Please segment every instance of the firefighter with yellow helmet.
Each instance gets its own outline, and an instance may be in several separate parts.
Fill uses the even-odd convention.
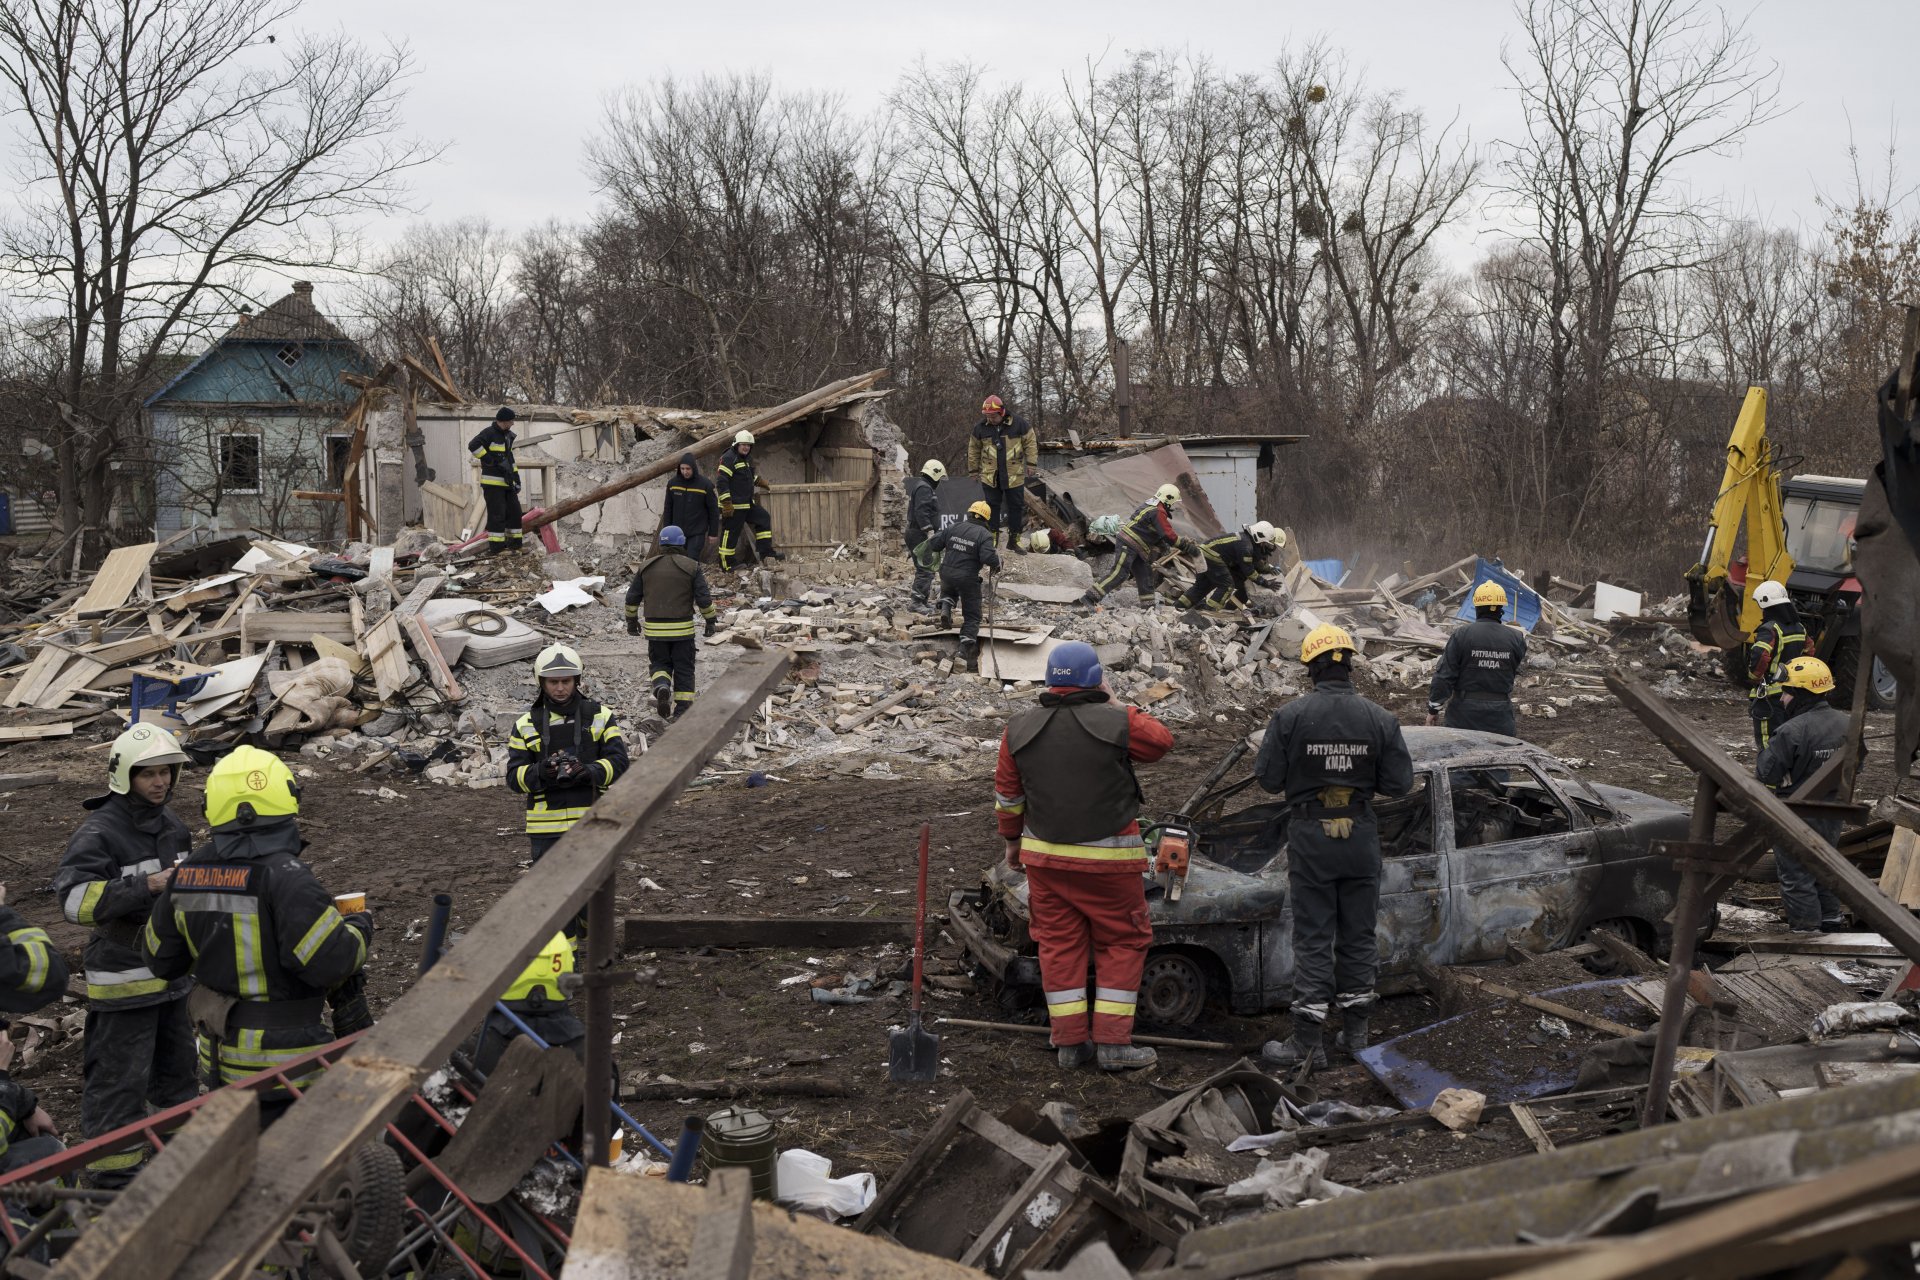
[[[287,765],[269,751],[242,745],[217,762],[206,779],[205,812],[212,838],[180,864],[150,914],[141,941],[145,961],[157,976],[169,980],[191,974],[195,985],[189,1001],[203,1077],[211,1088],[230,1084],[321,1048],[336,1038],[327,1026],[327,994],[362,973],[373,937],[372,913],[364,910],[342,916],[329,892],[301,859],[299,785]],[[295,1100],[279,1087],[262,1092],[263,1114],[274,1118]],[[297,1074],[291,1083],[302,1086],[320,1073],[316,1066]]]
[[[191,850],[190,830],[167,806],[188,757],[172,734],[155,724],[135,724],[114,740],[107,762],[108,793],[81,802],[88,815],[70,839],[52,886],[68,922],[92,928],[84,956],[87,996],[81,1111],[82,1136],[92,1138],[143,1119],[150,1108],[162,1109],[186,1102],[198,1095],[193,1034],[185,1003],[192,983],[184,974],[169,980],[156,975],[141,958],[140,935],[177,862]],[[95,1186],[118,1187],[128,1181],[149,1153],[138,1150],[102,1156],[88,1165],[87,1180]]]
[[[499,1002],[550,1047],[568,1049],[584,1061],[586,1032],[584,1025],[571,1009],[566,981],[577,971],[576,945],[564,932],[556,932],[503,994]],[[510,1041],[522,1034],[521,1028],[497,1009],[490,1009],[478,1037],[473,1060],[480,1072],[490,1075]]]
[[[962,661],[970,668],[977,664],[979,630],[982,613],[982,570],[998,571],[1001,565],[991,528],[992,510],[986,501],[976,501],[970,505],[965,518],[934,533],[924,544],[930,555],[938,555],[941,590],[939,618],[942,629],[951,627],[955,603],[961,606],[960,651]]]
[[[1508,602],[1506,590],[1491,580],[1480,583],[1473,592],[1476,619],[1451,634],[1433,676],[1429,690],[1427,724],[1514,736],[1516,731],[1515,711],[1511,694],[1527,652],[1525,633],[1502,622]]]
[[[1779,795],[1791,794],[1837,752],[1847,749],[1851,736],[1851,718],[1831,703],[1835,682],[1825,661],[1803,655],[1786,662],[1780,681],[1781,724],[1772,730],[1756,764],[1757,779]],[[1776,844],[1773,851],[1789,931],[1802,934],[1839,931],[1847,925],[1838,897],[1785,849]],[[1842,828],[1842,816],[1837,813],[1802,813],[1802,819],[1830,844],[1837,844]],[[1838,774],[1813,800],[1837,800],[1843,798]]]
[[[526,796],[526,829],[536,863],[629,767],[627,745],[613,709],[586,696],[581,687],[585,667],[577,650],[556,642],[535,658],[534,669],[539,690],[532,707],[518,719],[508,743],[507,781],[509,788]]]
[[[1325,624],[1307,634],[1300,655],[1316,688],[1278,708],[1270,718],[1253,771],[1265,791],[1284,794],[1290,806],[1287,845],[1294,962],[1291,1035],[1265,1045],[1262,1057],[1280,1067],[1324,1066],[1323,1028],[1332,1007],[1341,1009],[1344,1024],[1336,1045],[1351,1053],[1365,1047],[1377,965],[1376,931],[1381,854],[1372,806],[1373,795],[1401,796],[1413,789],[1413,765],[1400,725],[1388,711],[1356,693],[1352,680],[1353,640],[1343,629]]]

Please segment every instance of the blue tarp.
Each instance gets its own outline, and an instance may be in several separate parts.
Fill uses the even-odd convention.
[[[1538,595],[1523,585],[1496,560],[1489,560],[1483,557],[1477,560],[1473,588],[1491,580],[1506,590],[1509,602],[1504,621],[1516,623],[1525,631],[1531,633],[1541,617],[1541,603]],[[1470,621],[1476,616],[1471,591],[1463,599],[1457,615],[1460,619]]]
[[[1324,582],[1336,586],[1340,583],[1346,572],[1344,562],[1337,559],[1304,560],[1310,573]]]

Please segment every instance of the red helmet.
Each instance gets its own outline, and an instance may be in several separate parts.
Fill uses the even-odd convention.
[[[1000,398],[996,395],[989,395],[982,404],[981,409],[983,414],[999,413],[1004,411],[1004,406]]]

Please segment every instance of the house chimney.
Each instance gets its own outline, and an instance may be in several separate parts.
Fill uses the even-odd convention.
[[[242,304],[239,308],[235,326],[236,330],[244,328],[250,321],[253,308],[247,304]]]
[[[311,282],[305,281],[294,281],[292,287],[294,294],[309,295],[313,292],[313,286]]]

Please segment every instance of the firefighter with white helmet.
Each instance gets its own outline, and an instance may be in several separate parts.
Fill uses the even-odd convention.
[[[1353,639],[1341,628],[1324,624],[1308,634],[1300,652],[1315,690],[1278,708],[1269,720],[1253,772],[1265,791],[1283,794],[1291,806],[1286,838],[1294,963],[1291,1035],[1265,1045],[1262,1057],[1280,1067],[1324,1066],[1323,1027],[1333,1007],[1341,1010],[1344,1024],[1336,1045],[1351,1053],[1365,1047],[1377,965],[1376,933],[1381,856],[1371,797],[1407,795],[1414,782],[1412,762],[1400,725],[1390,713],[1355,692],[1351,674]]]
[[[751,431],[743,429],[735,433],[733,445],[723,455],[716,474],[721,520],[721,531],[718,555],[720,568],[724,571],[743,561],[750,546],[755,561],[784,560],[786,556],[775,549],[770,515],[758,501],[757,491],[770,488],[765,480],[757,476],[751,456],[755,438]]]
[[[1783,674],[1790,663],[1810,651],[1808,632],[1784,584],[1768,579],[1754,588],[1753,601],[1762,609],[1762,619],[1750,637],[1747,651],[1750,707],[1756,744],[1764,750],[1773,731],[1786,722],[1785,707],[1781,697]]]
[[[1780,679],[1781,722],[1773,728],[1755,766],[1758,780],[1779,795],[1788,795],[1810,779],[1836,752],[1846,749],[1852,738],[1850,716],[1831,704],[1835,683],[1828,665],[1816,657],[1800,656],[1786,663]],[[1776,844],[1773,850],[1787,926],[1794,933],[1808,934],[1843,930],[1846,926],[1842,905],[1830,889],[1814,877],[1791,852]],[[1844,821],[1838,812],[1802,812],[1802,820],[1830,844],[1838,844]],[[1813,800],[1837,801],[1843,798],[1838,774]]]
[[[926,613],[932,610],[931,594],[939,557],[936,549],[929,546],[929,541],[940,526],[937,490],[948,474],[945,465],[937,459],[928,459],[908,485],[908,509],[904,532],[906,547],[914,567],[910,601],[915,612]]]
[[[92,1138],[143,1119],[149,1108],[164,1109],[190,1100],[198,1094],[192,1028],[185,1003],[192,983],[188,977],[160,978],[146,965],[140,950],[140,933],[179,861],[192,848],[188,827],[167,807],[188,757],[172,734],[156,724],[134,724],[114,741],[107,760],[108,793],[82,801],[88,815],[70,839],[52,885],[66,920],[92,929],[84,954],[87,1001],[81,1105],[81,1134]],[[128,1181],[149,1153],[142,1150],[99,1157],[88,1166],[87,1179],[95,1185],[118,1187]]]
[[[1140,603],[1144,608],[1157,605],[1155,560],[1173,547],[1189,554],[1198,554],[1201,548],[1195,541],[1176,532],[1172,519],[1173,512],[1182,504],[1182,496],[1177,486],[1168,482],[1158,487],[1151,501],[1141,506],[1123,523],[1115,536],[1116,555],[1110,568],[1079,600],[1081,605],[1095,605],[1130,576],[1138,589]]]
[[[587,811],[630,765],[626,743],[613,709],[588,697],[580,686],[586,671],[578,651],[558,642],[545,648],[534,660],[534,673],[540,687],[532,707],[518,719],[508,743],[507,782],[511,789],[526,795],[526,830],[536,863]]]
[[[1473,593],[1476,620],[1455,630],[1449,638],[1430,683],[1427,724],[1444,723],[1447,727],[1476,730],[1512,736],[1516,733],[1515,710],[1511,694],[1527,651],[1525,633],[1502,622],[1508,599],[1505,589],[1491,579],[1480,583]]]
[[[1270,569],[1272,558],[1285,543],[1285,536],[1268,521],[1255,521],[1238,532],[1226,534],[1199,544],[1204,559],[1201,572],[1174,602],[1181,609],[1196,607],[1221,610],[1244,608],[1252,604],[1247,583],[1257,581]]]

